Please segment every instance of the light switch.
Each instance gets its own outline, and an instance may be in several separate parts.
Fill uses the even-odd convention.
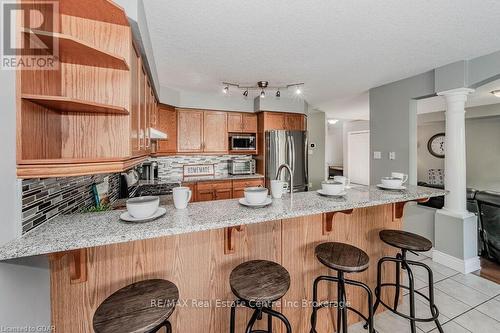
[[[313,150],[311,149],[309,149],[308,152],[309,155],[313,155]]]
[[[396,158],[396,153],[394,152],[389,152],[389,159],[391,160],[395,160]]]
[[[373,158],[376,159],[381,159],[381,152],[379,151],[374,151],[373,154]]]

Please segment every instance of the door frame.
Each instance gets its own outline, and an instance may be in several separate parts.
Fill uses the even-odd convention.
[[[346,148],[347,156],[345,156],[346,160],[347,167],[343,175],[349,178],[349,173],[350,167],[349,162],[350,164],[349,155],[349,138],[351,134],[363,134],[367,133],[369,138],[369,142],[368,147],[369,151],[368,162],[369,160],[368,173],[368,184],[370,184],[370,177],[371,173],[370,166],[371,168],[370,157],[370,143],[371,139],[370,134],[370,130],[362,130],[358,131],[351,131],[347,132],[346,139]]]

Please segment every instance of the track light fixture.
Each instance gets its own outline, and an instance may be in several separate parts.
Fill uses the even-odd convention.
[[[226,95],[229,91],[229,87],[234,87],[243,91],[243,95],[245,98],[248,97],[250,91],[259,92],[260,90],[259,96],[263,99],[266,95],[266,89],[276,90],[275,97],[280,99],[281,95],[281,90],[288,90],[295,87],[295,95],[302,95],[302,91],[301,87],[305,83],[297,83],[282,85],[271,86],[268,81],[259,81],[254,85],[241,85],[238,83],[222,82],[223,86],[223,91]]]

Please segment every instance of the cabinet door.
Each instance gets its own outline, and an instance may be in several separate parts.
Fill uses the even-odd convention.
[[[146,99],[145,101],[146,95],[145,91],[146,85],[146,81],[145,83],[146,76],[142,66],[142,60],[139,63],[138,75],[139,85],[139,149],[142,153],[145,149],[145,133],[144,129],[146,125],[145,123],[146,103]]]
[[[276,113],[268,112],[265,116],[265,130],[281,130],[285,129],[285,124],[284,115],[280,113]]]
[[[257,115],[253,114],[243,114],[242,117],[242,131],[246,133],[256,133],[257,131]]]
[[[135,156],[139,155],[141,151],[140,144],[140,101],[140,97],[139,76],[140,72],[139,68],[140,64],[140,60],[139,56],[135,50],[135,48],[133,48],[131,64],[130,68],[131,78],[131,106],[130,115],[131,147],[132,155]]]
[[[228,149],[228,142],[227,119],[227,115],[225,112],[211,111],[206,111],[204,112],[203,147],[203,152],[216,152],[227,153]]]
[[[285,116],[285,129],[290,130],[305,130],[305,116],[303,115],[288,114],[286,115]]]
[[[226,188],[224,189],[219,189],[215,190],[215,199],[218,200],[231,199],[232,197],[232,189],[230,188]]]
[[[157,108],[157,121],[156,128],[161,131],[167,134],[168,139],[164,140],[157,140],[157,153],[175,153],[177,150],[177,112],[175,108],[171,106],[162,105]]]
[[[216,196],[215,195],[215,190],[213,189],[198,189],[196,193],[196,199],[198,202],[209,201],[215,200]]]
[[[228,120],[228,132],[234,132],[239,133],[237,132],[242,132],[242,114],[238,113],[228,112],[227,116]]]
[[[178,109],[177,112],[178,125],[177,138],[177,142],[178,152],[202,152],[203,134],[203,111],[199,110],[192,110]]]

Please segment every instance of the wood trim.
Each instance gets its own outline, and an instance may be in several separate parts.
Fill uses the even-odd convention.
[[[65,0],[59,2],[59,10],[61,14],[74,16],[108,23],[128,26],[129,24],[126,14],[123,8],[110,0]]]
[[[63,112],[83,112],[113,114],[119,114],[128,115],[129,113],[126,108],[117,106],[88,101],[62,96],[35,95],[29,94],[22,94],[21,98],[52,110]]]
[[[56,262],[62,260],[66,255],[68,258],[68,268],[70,283],[73,284],[83,283],[87,281],[88,276],[87,272],[88,254],[88,248],[84,248],[80,249],[62,252],[53,253],[49,255],[49,260],[52,262]]]
[[[53,41],[59,45],[59,60],[64,63],[69,63],[97,67],[112,68],[122,70],[129,70],[129,66],[125,58],[94,46],[82,40],[80,40],[72,36],[56,32],[43,31],[39,30],[31,30],[24,28],[23,32],[29,35],[31,40],[35,43],[41,41],[46,44],[49,44]]]
[[[230,254],[235,253],[235,232],[240,232],[243,230],[243,226],[239,225],[238,226],[228,227],[224,229],[224,254]]]
[[[17,176],[20,178],[41,178],[60,177],[75,176],[108,173],[121,172],[131,168],[147,159],[147,155],[123,160],[118,159],[102,161],[96,160],[48,160],[33,161],[27,160],[23,161],[23,163],[35,162],[31,164],[18,164],[17,169]]]
[[[354,209],[349,209],[347,210],[332,212],[327,213],[323,214],[322,223],[322,235],[326,235],[330,234],[333,230],[333,221],[335,214],[341,213],[346,215],[350,215],[353,213]]]
[[[404,214],[404,208],[407,203],[412,201],[420,203],[428,202],[429,198],[422,198],[424,199],[419,199],[401,202],[393,203],[392,206],[393,207],[392,212],[393,212],[392,217],[393,222],[402,218]]]

